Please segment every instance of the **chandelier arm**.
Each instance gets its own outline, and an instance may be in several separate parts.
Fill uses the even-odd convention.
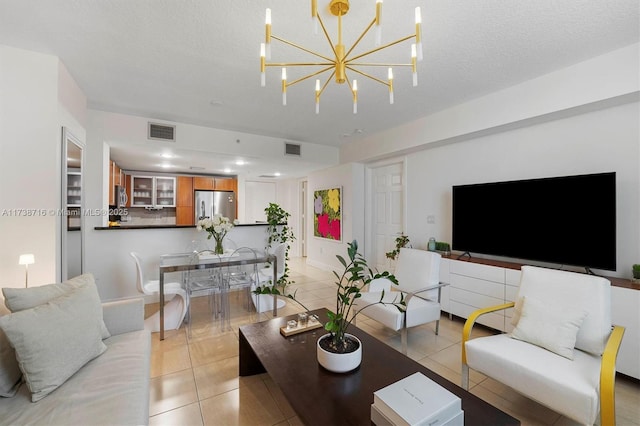
[[[287,83],[287,87],[293,85],[297,83],[305,80],[312,77],[330,70],[335,68],[333,66],[329,66],[331,67],[328,67],[300,78],[289,83]]]
[[[273,35],[270,37],[279,41],[306,52],[331,62],[333,63],[334,59],[325,56],[313,51],[303,47],[297,44],[281,38]]]
[[[329,76],[324,84],[318,94],[318,100],[320,97],[328,85],[335,74],[335,69]]]
[[[264,65],[267,67],[285,67],[292,66],[290,67],[297,66],[328,66],[332,69],[335,65],[335,64],[331,62],[327,63],[326,62],[310,63],[295,63],[285,62],[283,63],[268,63]]]
[[[376,22],[376,21],[375,17],[368,26],[361,34],[348,51],[345,55],[345,58],[348,58],[349,54],[353,51],[362,39],[368,32]]]
[[[319,22],[325,36],[333,52],[335,58],[339,57],[338,56],[337,52],[336,52],[334,44],[329,35],[327,31],[323,21],[319,13],[317,13],[317,17],[318,21]],[[331,59],[326,58],[330,61]]]
[[[403,42],[411,39],[415,37],[415,34],[408,36],[389,43],[376,48],[349,59],[346,59],[345,62],[348,63],[360,58],[376,52],[392,46]]]
[[[363,76],[382,84],[389,87],[389,83],[379,79],[364,72],[350,66],[347,66],[347,70],[348,69],[359,74],[363,75]],[[351,85],[349,82],[349,86],[351,87]]]
[[[363,66],[384,67],[412,67],[413,65],[414,64],[408,63],[395,63],[397,64],[389,63],[374,63],[356,62],[352,62],[354,63],[349,63],[349,66]]]

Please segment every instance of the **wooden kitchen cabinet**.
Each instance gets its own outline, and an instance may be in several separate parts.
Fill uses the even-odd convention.
[[[215,178],[206,176],[198,176],[193,178],[193,190],[215,190]]]
[[[194,225],[194,212],[193,207],[194,185],[194,178],[187,176],[177,176],[177,189],[176,212],[176,225]]]
[[[231,178],[215,178],[215,190],[217,190],[232,191],[237,192],[237,179]]]
[[[109,159],[109,205],[116,205],[116,195],[115,186],[125,186],[125,182],[126,176],[123,170],[113,161]]]
[[[109,181],[108,188],[109,192],[108,199],[108,204],[111,206],[115,205],[115,190],[113,182],[114,182],[114,177],[113,173],[114,169],[114,165],[115,163],[113,161],[109,160]]]
[[[193,190],[215,190],[232,191],[237,192],[237,179],[235,178],[211,177],[207,176],[198,176],[193,178]]]

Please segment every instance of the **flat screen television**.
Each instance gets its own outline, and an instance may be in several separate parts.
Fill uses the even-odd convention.
[[[616,172],[453,186],[452,249],[459,251],[576,266],[616,271]]]

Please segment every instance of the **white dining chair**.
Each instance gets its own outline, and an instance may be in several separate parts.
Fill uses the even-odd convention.
[[[164,291],[165,299],[168,295],[171,299],[164,307],[164,329],[167,330],[179,329],[185,317],[187,310],[187,300],[186,293],[180,282],[164,282]],[[144,295],[153,296],[159,295],[159,280],[149,280],[145,278],[145,273],[144,264],[139,254],[131,251],[130,255],[134,259],[136,267],[136,280],[137,290]],[[145,329],[154,332],[160,331],[160,323],[159,312],[157,312],[145,320]]]

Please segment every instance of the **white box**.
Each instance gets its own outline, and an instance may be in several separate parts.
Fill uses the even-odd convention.
[[[371,421],[377,426],[397,426],[379,410],[377,408],[373,403],[371,406]],[[464,426],[464,413],[461,409],[453,418],[447,420],[443,423],[437,419],[433,420],[437,423],[429,423],[428,426]]]
[[[387,424],[396,425],[409,425],[450,426],[463,424],[463,415],[460,398],[420,373],[416,373],[375,392],[374,393],[374,403],[372,407],[372,422],[375,414],[381,425]]]

